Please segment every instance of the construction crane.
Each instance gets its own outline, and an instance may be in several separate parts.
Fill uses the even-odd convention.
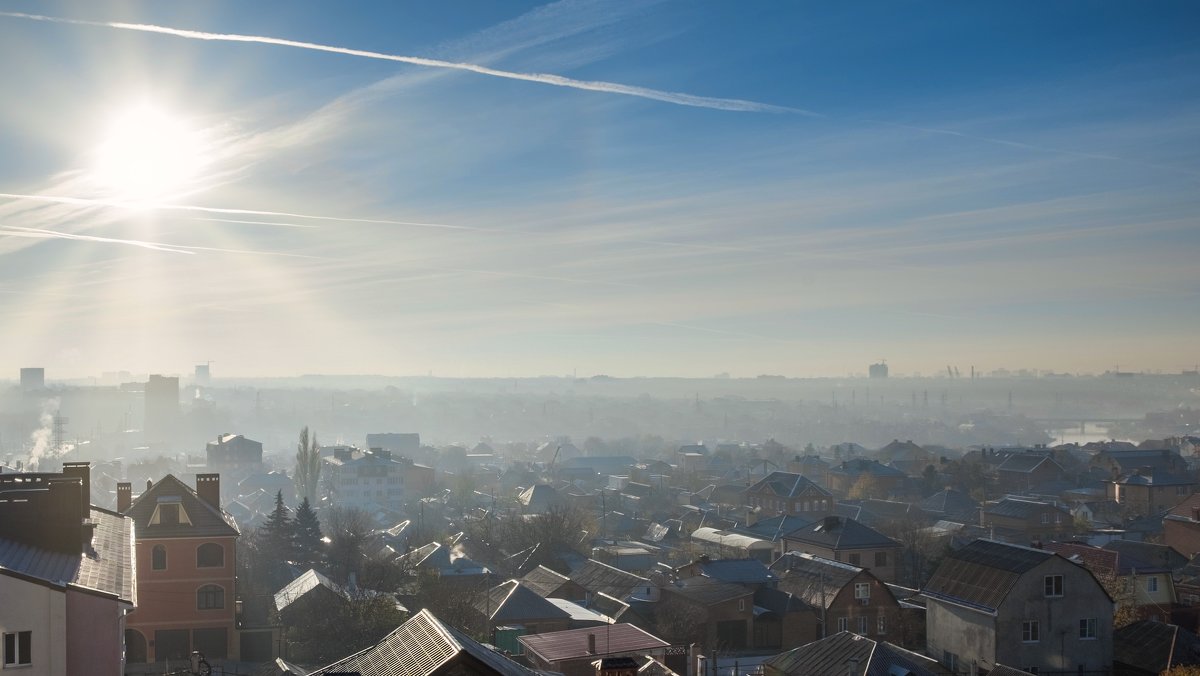
[[[551,461],[547,467],[547,473],[552,472],[554,466],[561,450],[561,444],[557,446],[554,454]]]

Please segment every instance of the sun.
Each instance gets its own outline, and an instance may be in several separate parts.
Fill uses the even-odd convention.
[[[202,133],[188,124],[187,119],[150,103],[143,102],[120,110],[111,116],[95,151],[91,174],[98,187],[105,191],[111,198],[130,201],[161,201],[194,188],[209,160],[209,149]]]

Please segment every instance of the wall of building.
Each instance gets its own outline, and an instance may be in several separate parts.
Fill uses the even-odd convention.
[[[103,597],[69,588],[65,596],[67,617],[66,636],[66,665],[68,674],[86,674],[98,676],[119,676],[124,673],[124,650],[125,608],[116,599]]]
[[[225,627],[229,659],[237,658],[238,642],[235,627],[235,537],[218,538],[139,539],[136,544],[136,556],[138,591],[137,608],[128,618],[128,626],[141,632],[145,637],[148,645],[147,656],[150,661],[158,661],[154,643],[156,631],[174,629],[204,629]],[[224,546],[224,566],[197,568],[197,547],[210,541]],[[224,588],[224,607],[220,609],[197,609],[197,590],[207,584],[213,584]],[[167,565],[165,570],[152,570],[152,550],[157,545],[163,545],[167,551]]]
[[[67,673],[66,656],[66,627],[67,621],[66,594],[62,591],[7,575],[0,575],[0,634],[31,631],[31,665],[11,670],[23,676],[57,676]]]
[[[966,674],[973,662],[983,669],[994,669],[996,657],[996,619],[985,613],[930,599],[927,606],[926,617],[927,655],[947,666],[951,666],[945,656],[950,653],[956,656],[958,670]]]

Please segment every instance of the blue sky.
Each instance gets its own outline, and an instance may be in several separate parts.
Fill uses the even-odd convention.
[[[896,372],[934,374],[947,363],[1085,371],[1189,368],[1197,359],[1200,228],[1200,11],[1191,3],[731,3],[565,1],[554,3],[1,3],[0,54],[9,65],[0,92],[0,315],[6,318],[0,369],[43,364],[52,378],[118,370],[181,372],[210,359],[217,374],[367,373],[505,376],[559,374],[845,376],[885,357]],[[235,40],[150,32],[116,23],[255,38]],[[293,41],[374,54],[339,53],[257,39]],[[434,60],[432,65],[396,62],[380,54]]]

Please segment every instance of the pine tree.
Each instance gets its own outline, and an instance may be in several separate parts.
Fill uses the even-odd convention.
[[[261,550],[271,561],[282,562],[292,561],[295,557],[295,526],[289,514],[290,510],[285,505],[282,496],[282,491],[278,491],[276,496],[275,507],[258,533]]]
[[[307,497],[305,497],[296,511],[293,523],[295,536],[294,541],[296,553],[296,561],[303,566],[310,567],[322,560],[323,554],[323,546],[320,522]]]
[[[320,448],[315,433],[310,435],[309,428],[306,426],[301,430],[297,447],[296,464],[294,475],[297,496],[313,502],[317,501],[317,489],[321,471]]]

